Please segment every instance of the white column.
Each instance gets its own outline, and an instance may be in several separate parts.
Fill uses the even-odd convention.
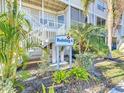
[[[64,48],[61,52],[61,62],[64,62]]]
[[[57,67],[58,71],[60,67],[60,63],[59,60],[60,62],[59,57],[59,46],[56,47],[57,53]]]
[[[71,0],[69,0],[69,17],[68,15],[69,19],[68,17],[69,21],[69,30],[71,26]]]
[[[42,23],[44,24],[44,0],[42,0],[42,20],[43,22]]]
[[[69,62],[70,64],[69,63],[71,69],[72,67],[72,46],[70,46],[70,58]]]
[[[87,16],[87,23],[90,23],[91,19],[90,21],[90,12]]]
[[[96,25],[96,20],[95,9],[95,1],[93,4],[93,13],[94,17],[93,22],[94,20],[94,25]]]
[[[21,12],[22,4],[22,0],[19,0],[19,9]]]
[[[53,43],[52,46],[52,63],[56,63],[56,47]]]
[[[2,6],[1,9],[2,11],[0,12],[5,12],[5,6],[6,8],[5,2],[6,0],[5,1],[3,0],[0,2],[2,3],[1,6]]]

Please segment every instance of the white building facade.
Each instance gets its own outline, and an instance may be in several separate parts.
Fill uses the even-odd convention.
[[[24,12],[26,16],[25,16],[30,22],[32,26],[31,37],[31,38],[35,38],[42,42],[42,44],[44,47],[49,46],[51,50],[52,59],[51,60],[52,63],[56,63],[56,52],[55,37],[58,35],[66,35],[66,32],[70,30],[69,29],[73,23],[91,23],[95,25],[105,25],[107,16],[107,6],[105,2],[102,1],[104,0],[97,0],[89,6],[89,13],[87,17],[83,15],[83,11],[82,4],[81,0],[19,0],[19,7],[20,11]],[[117,37],[121,38],[121,36],[124,36],[124,30],[123,32],[124,26],[124,17],[122,17],[122,21],[120,25],[120,29],[115,38]],[[5,11],[5,0],[0,0],[0,12]],[[66,49],[63,49],[62,53],[61,51],[61,61],[64,62],[64,53]],[[115,42],[117,41],[116,39],[114,43],[114,48],[117,43]],[[37,54],[39,50],[35,50]],[[32,57],[36,54],[34,53],[33,55],[32,53]],[[34,51],[29,51],[33,53]]]

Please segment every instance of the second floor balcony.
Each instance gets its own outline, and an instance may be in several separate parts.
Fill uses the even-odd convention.
[[[43,8],[53,11],[58,12],[64,10],[67,6],[68,5],[60,0],[22,0],[23,5],[24,5],[37,8],[38,9],[42,9],[40,8],[44,9]]]

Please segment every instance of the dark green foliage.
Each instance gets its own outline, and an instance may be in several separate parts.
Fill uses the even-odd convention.
[[[55,83],[59,84],[63,82],[67,82],[67,80],[68,76],[69,78],[68,73],[67,71],[57,71],[53,73],[53,79]]]
[[[67,71],[57,71],[53,73],[53,78],[54,82],[58,84],[63,83],[68,83],[70,79],[81,80],[88,81],[90,76],[91,75],[87,72],[88,71],[83,68],[79,67],[78,68],[76,67],[73,68]]]
[[[88,70],[88,71],[92,69],[90,68],[92,68],[95,56],[94,54],[86,52],[87,53],[81,54],[77,54],[76,56],[75,65],[79,67],[82,67]]]
[[[71,77],[72,77],[76,79],[77,80],[81,80],[88,81],[90,76],[90,74],[83,68],[77,67],[72,68],[68,73],[70,78]]]
[[[18,10],[18,0],[6,0],[7,5],[7,9],[8,11],[4,12],[6,13],[0,15],[0,66],[2,63],[1,74],[0,72],[1,76],[0,76],[2,79],[6,78],[10,78],[14,81],[15,80],[17,76],[16,75],[17,68],[19,65],[19,61],[21,60],[25,62],[27,61],[27,58],[25,54],[26,49],[23,45],[22,47],[23,40],[24,41],[28,35],[28,33],[31,29],[29,22],[25,18],[23,14]]]
[[[105,41],[106,37],[106,31],[104,27],[100,26],[96,26],[89,24],[77,24],[79,25],[74,25],[69,33],[69,35],[73,37],[75,42],[74,43],[74,48],[77,52],[78,50],[80,54],[86,52],[91,52],[95,54],[95,55],[102,56],[106,56],[108,53],[108,49],[107,45]]]

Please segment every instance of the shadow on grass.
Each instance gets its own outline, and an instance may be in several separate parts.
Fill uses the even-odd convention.
[[[108,60],[121,63],[122,62],[124,62],[124,59],[121,58],[124,57],[124,56],[119,56],[121,57],[109,58]]]
[[[112,77],[110,79],[118,77],[124,76],[124,73],[120,74],[119,74]]]

